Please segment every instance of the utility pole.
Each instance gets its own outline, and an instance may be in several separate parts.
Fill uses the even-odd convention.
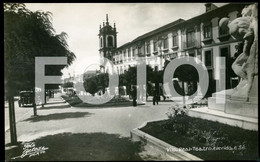
[[[15,113],[14,101],[14,97],[15,96],[12,95],[8,96],[9,108],[9,120],[10,130],[11,144],[13,145],[17,144],[17,139],[16,128]]]

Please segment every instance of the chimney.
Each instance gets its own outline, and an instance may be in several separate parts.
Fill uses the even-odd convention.
[[[217,6],[212,3],[207,3],[205,4],[206,10],[206,12],[212,11],[213,10],[219,7],[217,7]]]

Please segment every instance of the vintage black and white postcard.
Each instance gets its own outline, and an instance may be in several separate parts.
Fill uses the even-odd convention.
[[[5,161],[99,161],[202,160],[259,160],[258,143],[258,3],[154,3],[3,3],[4,17],[4,78],[5,92],[4,96],[5,134]]]

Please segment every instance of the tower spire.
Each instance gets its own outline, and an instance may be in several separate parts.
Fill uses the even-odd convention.
[[[114,31],[116,31],[116,25],[114,20]]]
[[[109,25],[108,18],[108,14],[106,14],[106,25]]]

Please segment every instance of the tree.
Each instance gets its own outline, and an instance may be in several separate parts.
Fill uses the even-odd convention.
[[[63,84],[62,87],[64,88],[68,88],[73,87],[74,83],[72,82],[67,82]]]
[[[104,94],[105,90],[105,88],[109,87],[108,86],[109,78],[108,73],[100,73],[88,78],[84,78],[84,82],[83,82],[85,90],[91,94],[93,95],[97,92],[101,90]]]
[[[183,96],[183,101],[185,105],[185,91],[184,82],[193,82],[194,87],[195,86],[193,91],[195,92],[197,88],[197,83],[199,80],[198,72],[197,72],[196,68],[191,65],[185,64],[180,66],[176,69],[176,70],[174,74],[174,78],[178,77],[177,78],[182,82],[182,91],[181,95]],[[175,85],[176,89],[179,89],[177,85]],[[191,95],[194,92],[190,92]]]
[[[124,74],[120,74],[119,77],[119,86],[126,86],[127,90],[126,88],[128,94],[130,93],[131,85],[137,85],[137,67],[135,66],[131,67],[129,67],[129,68]],[[151,66],[150,65],[146,65],[146,69],[147,73],[146,72],[147,87],[149,87],[148,84],[149,86],[148,82],[150,81],[151,83],[154,79],[154,72]]]
[[[98,92],[98,87],[96,77],[95,76],[90,78],[89,78],[83,81],[85,82],[83,83],[84,85],[85,90],[94,96],[95,93]]]
[[[20,3],[4,3],[4,70],[5,96],[9,99],[10,121],[11,143],[17,143],[16,136],[14,108],[14,103],[13,96],[18,94],[19,91],[24,90],[34,90],[35,82],[35,57],[40,56],[66,56],[68,59],[68,67],[76,57],[74,53],[69,50],[66,41],[67,36],[66,33],[56,34],[51,22],[51,12],[41,12],[39,11],[33,12],[27,9],[25,5]],[[61,70],[67,66],[51,66],[46,70],[46,74],[61,74]],[[34,115],[36,115],[36,107],[34,103]]]
[[[196,69],[196,68],[191,65],[186,64],[179,66],[176,70],[174,76],[175,77],[176,77],[181,81],[185,82],[194,81],[198,82],[199,79],[197,70]]]

